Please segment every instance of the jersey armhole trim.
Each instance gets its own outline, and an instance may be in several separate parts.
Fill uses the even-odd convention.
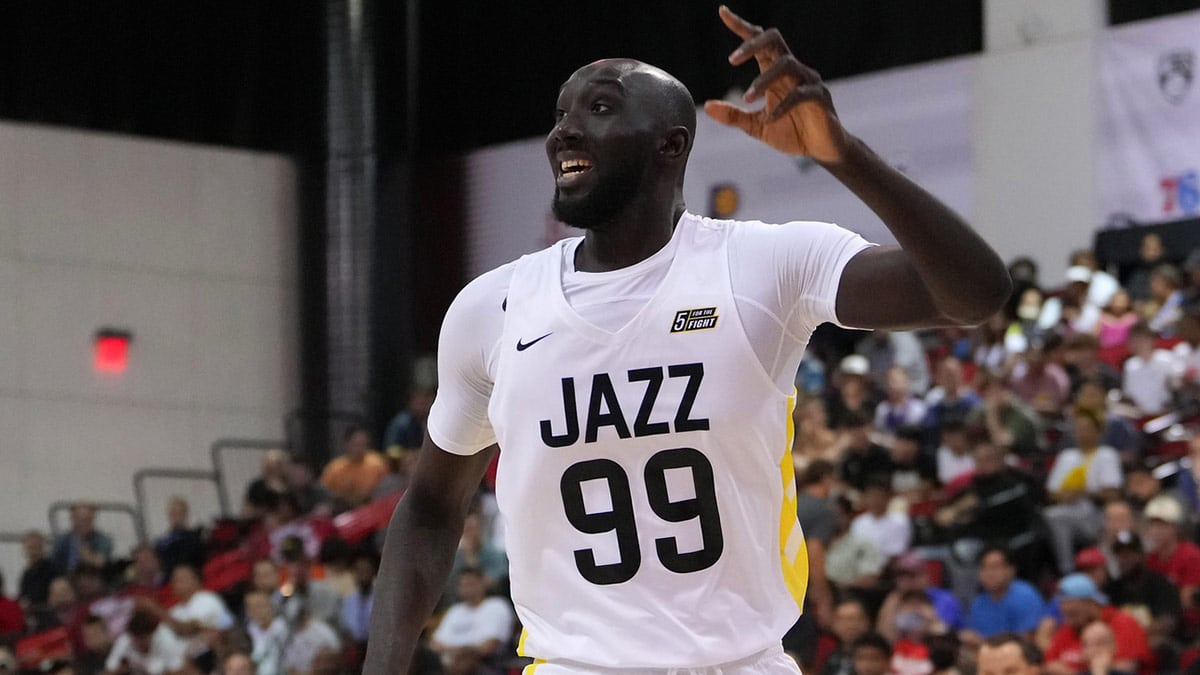
[[[476,454],[485,448],[492,444],[492,442],[487,442],[480,444],[479,442],[471,443],[458,442],[450,439],[445,435],[435,426],[430,423],[427,427],[427,431],[433,443],[439,448],[452,454],[464,456],[470,456]]]
[[[831,323],[841,328],[852,330],[871,330],[845,324],[837,315],[837,300],[846,266],[855,258],[865,250],[879,246],[878,244],[863,240],[862,245],[858,247],[839,261],[836,280],[833,290],[832,297],[825,301],[829,303],[829,315],[833,317]],[[815,300],[819,299],[812,296],[805,296],[799,299]]]

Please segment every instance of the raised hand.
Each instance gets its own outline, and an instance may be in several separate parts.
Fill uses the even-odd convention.
[[[704,106],[706,113],[718,122],[740,128],[748,134],[785,153],[806,156],[824,164],[835,164],[842,161],[848,141],[847,134],[838,119],[829,93],[818,73],[795,58],[776,28],[764,29],[748,22],[722,5],[718,14],[729,29],[743,39],[743,43],[728,56],[731,64],[740,65],[753,58],[757,61],[760,73],[745,93],[744,99],[748,104],[765,96],[767,106],[757,111],[746,110],[722,101],[710,100]]]

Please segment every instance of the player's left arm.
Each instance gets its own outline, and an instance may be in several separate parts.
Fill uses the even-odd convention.
[[[751,112],[721,101],[707,101],[705,111],[718,122],[743,129],[746,133],[785,153],[807,156],[819,163],[873,210],[894,235],[899,245],[874,247],[860,252],[844,267],[836,300],[836,315],[841,324],[863,328],[901,328],[934,325],[978,324],[998,310],[1009,295],[1012,284],[1002,260],[976,232],[946,205],[883,161],[861,140],[848,133],[840,123],[829,92],[817,72],[794,58],[778,30],[753,26],[722,5],[720,15],[727,27],[745,40],[728,58],[735,66],[755,58],[761,71],[744,95],[747,103],[766,98],[766,107]]]

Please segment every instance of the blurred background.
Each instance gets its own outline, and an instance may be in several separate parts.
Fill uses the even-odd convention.
[[[310,0],[68,2],[15,0],[0,7],[0,564],[12,596],[25,565],[23,533],[68,534],[71,504],[91,502],[100,528],[115,538],[112,560],[173,531],[166,510],[173,495],[190,503],[189,527],[242,522],[245,496],[269,449],[285,450],[288,491],[313,485],[360,426],[400,475],[437,379],[433,363],[442,314],[459,289],[477,274],[571,233],[548,213],[552,185],[541,149],[559,86],[577,67],[602,57],[627,56],[653,63],[680,77],[697,100],[737,97],[757,71],[726,63],[737,41],[719,22],[715,3],[686,0],[587,3]],[[1088,283],[1105,309],[1113,292],[1098,272],[1129,290],[1137,310],[1153,320],[1165,300],[1149,293],[1150,268],[1173,263],[1183,292],[1200,240],[1200,85],[1196,85],[1200,0],[731,0],[730,7],[756,23],[779,28],[798,57],[824,75],[846,127],[969,219],[1008,261],[1027,260],[1015,273],[1020,290],[1037,289],[1037,324],[1007,356],[1019,362],[1048,333],[1093,332],[1075,321],[1088,310]],[[689,208],[704,215],[773,221],[828,219],[882,242],[891,238],[875,217],[815,166],[767,151],[702,119],[686,187]],[[832,387],[843,357],[860,349],[863,335],[824,328],[812,356]],[[919,336],[931,364],[955,354],[957,340],[986,341],[966,334]],[[1014,295],[1000,332],[1022,321]],[[1128,351],[1108,355],[1119,372]],[[336,504],[329,516],[370,500]]]

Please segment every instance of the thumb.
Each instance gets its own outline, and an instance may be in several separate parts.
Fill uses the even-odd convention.
[[[751,135],[756,135],[761,128],[761,124],[758,113],[749,112],[723,101],[709,100],[704,105],[704,110],[714,120],[724,125],[739,128]]]

